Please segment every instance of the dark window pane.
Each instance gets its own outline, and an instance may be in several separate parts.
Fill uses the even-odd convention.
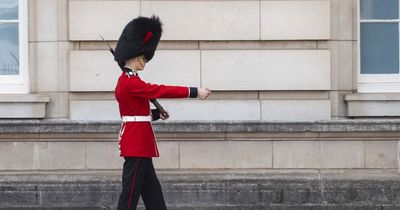
[[[361,18],[362,20],[367,19],[398,19],[399,17],[399,0],[361,0],[360,3],[361,14]]]
[[[12,23],[6,24],[2,23],[4,24],[0,24],[0,75],[15,75],[19,74],[19,47],[18,23]]]
[[[399,28],[398,23],[361,23],[361,74],[390,74],[399,73]]]
[[[0,0],[0,20],[17,20],[18,18],[18,0]]]

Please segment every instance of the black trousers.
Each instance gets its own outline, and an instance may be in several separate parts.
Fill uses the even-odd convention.
[[[147,210],[166,210],[166,207],[160,183],[156,175],[154,167],[151,158],[125,157],[125,161],[123,166],[122,183],[122,190],[119,199],[118,206],[117,210],[136,210],[139,198],[141,196]]]

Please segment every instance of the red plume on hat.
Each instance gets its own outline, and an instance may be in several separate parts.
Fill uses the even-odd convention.
[[[160,40],[162,32],[162,24],[158,16],[152,15],[150,18],[146,17],[140,16],[130,21],[124,28],[116,46],[114,58],[119,64],[125,65],[125,61],[132,58],[142,55],[144,55],[148,63],[154,55],[156,49]]]

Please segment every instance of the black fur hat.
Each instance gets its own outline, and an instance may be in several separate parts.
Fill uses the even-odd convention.
[[[150,18],[139,16],[132,20],[127,24],[123,30],[116,47],[114,57],[115,61],[121,66],[125,65],[125,61],[132,58],[142,55],[144,55],[148,63],[151,60],[158,45],[162,32],[162,24],[157,16],[154,15]]]

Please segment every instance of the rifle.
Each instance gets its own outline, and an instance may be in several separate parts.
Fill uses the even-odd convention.
[[[169,116],[168,114],[156,99],[150,99],[150,102],[153,103],[153,104],[160,113],[160,114],[166,118],[170,117]],[[114,57],[115,52],[113,48],[109,45],[103,37],[99,34],[99,35],[103,41],[104,41],[107,46],[108,46],[109,50]],[[124,71],[122,66],[119,64],[118,64],[122,71]]]

